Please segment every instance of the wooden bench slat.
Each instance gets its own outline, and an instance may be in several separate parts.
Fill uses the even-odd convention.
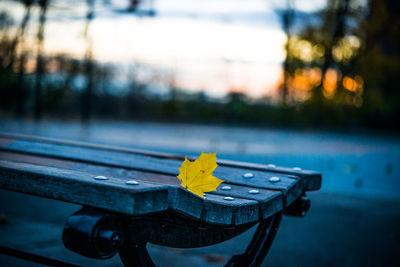
[[[0,155],[0,160],[9,160],[33,164],[39,164],[45,166],[63,168],[90,173],[94,175],[101,175],[125,179],[141,180],[143,179],[149,182],[161,183],[173,186],[179,186],[180,182],[175,176],[157,174],[119,168],[113,168],[99,165],[95,165],[67,160],[63,160],[23,154],[14,152],[2,152]],[[246,198],[258,201],[262,212],[260,215],[264,218],[268,217],[283,209],[283,196],[281,192],[231,184],[223,183],[217,190],[216,194],[228,196],[239,197],[247,196]],[[202,206],[202,201],[198,198],[193,198],[192,194],[181,188],[169,188],[169,208],[195,218],[200,219]],[[225,185],[229,185],[232,189],[228,191],[220,189]],[[250,194],[249,190],[259,190],[260,194]]]
[[[299,178],[290,177],[286,175],[282,174],[272,174],[265,172],[252,170],[251,173],[255,176],[251,178],[244,178],[243,175],[251,170],[227,167],[223,167],[219,167],[215,170],[214,175],[224,180],[228,183],[245,186],[254,187],[258,189],[263,189],[278,190],[284,193],[285,197],[285,206],[289,205],[301,195],[303,190],[300,185]],[[279,182],[270,182],[268,179],[272,177],[279,177]]]
[[[183,214],[195,217],[206,223],[228,225],[239,225],[260,220],[259,203],[254,200],[236,198],[232,201],[224,199],[222,195],[207,194],[206,201],[194,195],[181,188],[173,188],[169,186],[150,183],[138,180],[139,185],[126,185],[127,178],[111,177],[107,180],[98,181],[94,179],[95,175],[73,170],[10,161],[0,160],[0,188],[22,192],[83,205],[105,209],[130,215],[138,215],[162,211],[169,209],[180,210]],[[175,198],[176,194],[171,192],[179,192],[179,195],[186,195],[186,198]],[[270,203],[274,205],[265,209],[279,209],[275,202]],[[171,203],[171,197],[176,201]]]
[[[124,181],[120,179],[111,179],[102,181],[98,181],[93,178],[97,175],[92,175],[82,172],[72,170],[15,162],[0,160],[0,188],[10,190],[32,194],[45,197],[109,210],[131,215],[136,215],[166,210],[168,207],[168,186],[164,185],[142,182],[136,186],[126,185]]]
[[[290,176],[299,177],[301,178],[302,188],[306,191],[310,191],[319,190],[321,187],[322,176],[321,173],[315,171],[307,170],[277,166],[270,164],[261,164],[245,162],[240,162],[220,159],[217,163],[224,166],[228,166],[240,168],[246,168],[252,170],[266,171],[272,174],[284,174]]]
[[[0,148],[4,150],[22,152],[80,161],[95,164],[101,164],[107,166],[126,168],[150,172],[173,175],[177,176],[181,161],[174,159],[167,159],[115,151],[109,151],[84,147],[79,147],[62,144],[46,143],[42,142],[2,138],[0,144]],[[215,172],[215,176],[228,182],[236,184],[283,191],[287,196],[285,200],[287,206],[300,196],[303,190],[297,179],[284,174],[279,174],[280,181],[276,183],[269,183],[267,178],[278,175],[264,171],[252,170],[250,171],[256,176],[251,179],[245,179],[241,176],[250,169],[248,169],[219,166]]]
[[[159,158],[184,160],[184,156],[180,155],[175,155],[167,153],[157,152],[139,149],[116,147],[112,146],[81,142],[77,141],[65,140],[43,137],[31,136],[16,134],[0,133],[0,145],[2,141],[1,138],[20,140],[26,140],[73,146],[78,147],[82,147],[112,151],[123,152],[131,154],[136,154]],[[320,189],[321,185],[321,174],[314,171],[291,168],[288,168],[277,166],[270,164],[263,164],[240,162],[229,160],[221,160],[221,159],[216,162],[222,166],[245,168],[253,170],[267,171],[273,173],[278,173],[297,176],[300,177],[303,189],[307,191]]]
[[[277,191],[267,190],[254,187],[250,187],[235,185],[234,184],[222,183],[220,187],[218,187],[216,192],[213,191],[212,194],[217,194],[225,196],[231,196],[237,198],[241,198],[245,197],[247,199],[254,200],[258,202],[260,207],[260,212],[261,212],[260,216],[263,218],[267,218],[274,214],[283,209],[284,201],[284,197],[282,193]],[[259,192],[255,194],[249,192],[256,189]],[[223,187],[228,186],[232,189],[228,190],[224,190]]]
[[[247,199],[237,198],[233,198],[233,200],[225,200],[226,196],[216,195],[212,193],[207,193],[205,204],[202,211],[201,220],[204,222],[213,221],[219,224],[233,225],[237,225],[244,224],[257,221],[259,220],[259,206],[257,201]]]
[[[79,170],[90,173],[99,175],[121,177],[134,180],[137,179],[158,183],[170,185],[179,185],[180,183],[176,176],[140,171],[132,169],[128,169],[119,167],[112,167],[101,165],[88,163],[65,159],[60,159],[43,156],[39,156],[35,155],[25,154],[21,152],[8,152],[2,151],[0,154],[0,159],[28,163],[45,166],[62,168],[74,170]]]

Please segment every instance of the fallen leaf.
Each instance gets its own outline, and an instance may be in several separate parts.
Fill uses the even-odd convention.
[[[214,171],[217,167],[216,158],[216,153],[203,153],[194,161],[188,160],[186,156],[184,161],[179,169],[180,173],[177,177],[181,182],[181,186],[193,193],[199,196],[204,198],[204,192],[216,191],[216,188],[224,181],[212,175]]]

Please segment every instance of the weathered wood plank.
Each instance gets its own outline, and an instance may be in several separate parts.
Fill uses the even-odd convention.
[[[0,149],[47,156],[78,161],[94,164],[99,164],[112,167],[126,168],[149,172],[172,175],[177,176],[181,161],[176,159],[152,157],[124,152],[103,150],[85,147],[79,147],[62,144],[46,143],[42,142],[2,138],[2,142],[0,142]],[[300,196],[303,190],[298,178],[282,174],[277,175],[269,172],[249,169],[220,166],[215,170],[215,175],[229,183],[282,191],[286,195],[285,202],[287,206]],[[278,176],[281,181],[274,183],[268,182],[268,179],[274,175]],[[254,174],[254,178],[250,179],[246,179],[241,175],[250,171]]]
[[[260,171],[251,170],[242,168],[243,169],[222,166],[217,168],[214,173],[214,176],[218,177],[224,180],[228,183],[233,184],[253,187],[258,189],[262,189],[279,190],[284,194],[285,198],[284,197],[285,206],[289,205],[301,195],[303,190],[299,182],[298,183],[299,179],[294,177],[288,177],[287,175],[279,174],[272,175],[266,172]],[[271,182],[269,179],[273,177],[280,180],[276,182]],[[246,174],[250,174],[253,176],[250,178],[246,178]]]
[[[168,200],[168,208],[176,212],[180,212],[191,217],[200,218],[203,204],[201,199],[197,199],[181,188],[175,188],[180,183],[176,178],[181,161],[174,158],[166,158],[165,155],[150,156],[139,153],[132,153],[128,151],[122,151],[115,149],[108,150],[102,148],[65,143],[58,141],[52,142],[32,140],[18,140],[8,137],[1,137],[0,142],[0,149],[4,151],[15,151],[21,154],[13,154],[9,152],[3,152],[4,158],[9,159],[26,161],[52,167],[69,168],[73,170],[80,170],[101,175],[108,175],[158,183],[173,186],[169,187]],[[218,190],[216,194],[256,200],[259,204],[261,217],[265,218],[282,209],[282,205],[287,206],[300,196],[304,189],[296,176],[281,174],[276,174],[267,171],[241,167],[228,167],[229,163],[217,168],[214,174],[228,183],[234,188],[229,193]],[[249,188],[257,189],[262,195],[250,195],[244,191],[253,190]],[[270,177],[278,177],[280,181],[274,182],[270,181]],[[245,177],[244,174],[251,172],[251,178]],[[282,191],[283,196],[278,192],[268,192],[268,190]]]
[[[195,195],[180,187],[170,187],[168,200],[169,204],[169,209],[175,212],[180,213],[185,215],[199,220],[201,219],[202,211],[204,204],[204,199],[201,198]],[[212,218],[206,222],[216,223]],[[225,216],[223,213],[221,216]]]
[[[191,193],[184,189],[179,187],[180,181],[174,176],[156,174],[118,168],[114,168],[90,164],[67,160],[63,160],[38,156],[28,155],[12,152],[2,152],[0,155],[0,160],[9,160],[33,164],[39,164],[43,166],[63,168],[89,173],[93,176],[98,175],[103,175],[109,177],[120,178],[122,182],[131,179],[139,181],[145,178],[147,182],[163,183],[170,186],[168,195],[169,209],[186,215],[196,219],[200,219],[203,202],[201,198],[196,197]],[[246,187],[223,183],[214,194],[237,197],[245,197],[245,198],[258,201],[260,206],[260,210],[262,218],[266,218],[282,210],[283,206],[283,195],[278,191],[274,191],[262,189],[258,189],[253,187]],[[249,190],[259,190],[259,194],[250,194]],[[223,190],[221,186],[229,186],[232,190]]]
[[[223,166],[228,166],[242,168],[246,168],[252,170],[266,171],[272,174],[285,174],[291,176],[295,176],[301,178],[302,187],[306,191],[310,191],[319,190],[321,187],[322,176],[319,172],[308,170],[304,170],[298,167],[290,168],[280,166],[276,166],[272,164],[261,164],[245,162],[240,162],[228,160],[219,160],[218,163]]]
[[[6,160],[33,164],[51,167],[55,167],[74,170],[90,173],[95,175],[112,176],[136,180],[136,179],[151,182],[170,185],[179,185],[180,183],[176,176],[159,174],[131,169],[112,167],[101,165],[65,159],[60,159],[43,156],[32,155],[19,152],[10,152],[0,151],[0,160]]]
[[[217,189],[217,191],[211,193],[225,196],[229,196],[237,198],[244,198],[257,201],[259,203],[260,211],[260,217],[264,219],[269,217],[274,214],[283,209],[284,201],[284,197],[282,193],[277,191],[268,190],[262,189],[255,187],[250,187],[235,185],[234,184],[222,183]]]
[[[201,220],[204,222],[213,221],[217,224],[228,225],[239,225],[257,221],[259,220],[259,209],[258,202],[253,200],[238,198],[228,197],[217,195],[211,193],[207,193],[206,196],[205,204],[202,211]]]
[[[162,211],[168,209],[168,186],[164,185],[142,182],[138,185],[133,186],[125,184],[123,180],[111,177],[107,180],[94,180],[96,176],[81,172],[70,170],[23,163],[0,160],[0,188],[10,190],[17,191],[78,204],[105,209],[131,215],[137,215]]]
[[[308,170],[304,170],[296,168],[288,168],[272,165],[274,164],[260,164],[243,162],[239,162],[228,160],[218,160],[217,163],[222,166],[245,168],[252,170],[266,171],[272,173],[277,173],[297,176],[301,178],[301,182],[303,189],[307,191],[320,189],[321,185],[321,174],[317,172]],[[112,151],[123,152],[131,154],[136,154],[159,158],[183,160],[184,156],[138,149],[124,148],[97,144],[93,144],[75,141],[57,139],[23,135],[0,133],[0,145],[3,141],[1,138],[20,140],[26,140],[43,142],[56,144],[60,144],[79,147],[83,147],[97,149]]]
[[[196,196],[182,188],[156,184],[138,180],[139,185],[129,185],[125,182],[129,179],[109,176],[107,180],[95,180],[96,175],[74,170],[0,160],[0,188],[37,195],[93,207],[101,208],[130,215],[138,215],[166,210],[168,209],[202,221],[208,223],[226,225],[239,225],[259,220],[259,205],[258,201],[236,198],[232,201],[218,195],[208,195],[206,200]],[[264,209],[277,209],[276,203],[271,202],[272,206]]]

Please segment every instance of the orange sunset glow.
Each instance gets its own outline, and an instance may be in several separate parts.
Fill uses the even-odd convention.
[[[255,97],[274,94],[282,75],[280,65],[284,58],[284,46],[286,38],[282,31],[278,28],[261,25],[247,25],[221,22],[210,20],[200,20],[184,17],[137,17],[131,16],[109,17],[105,15],[99,15],[92,22],[88,30],[88,35],[92,44],[92,54],[97,61],[105,63],[129,64],[134,63],[155,67],[162,70],[172,71],[176,85],[189,90],[203,90],[207,93],[214,96],[222,96],[227,93],[233,88],[237,88],[249,95]],[[46,25],[44,47],[44,53],[48,55],[66,54],[76,58],[83,58],[85,53],[84,20],[73,20],[67,23],[62,20],[49,20]],[[28,30],[29,34],[24,45],[25,49],[29,47],[35,49],[35,25],[31,25]],[[23,7],[17,3],[6,3],[13,6],[11,10],[15,16],[21,18],[23,14]],[[34,69],[31,61],[28,65],[28,71]]]

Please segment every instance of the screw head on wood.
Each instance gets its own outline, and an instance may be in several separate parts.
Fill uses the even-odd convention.
[[[105,176],[102,176],[100,175],[93,178],[96,180],[107,180],[109,179]]]
[[[225,200],[232,201],[235,199],[232,197],[227,196],[227,197],[222,198]]]
[[[140,183],[134,180],[130,180],[125,182],[127,183],[125,184],[130,185],[137,185]]]
[[[227,191],[231,190],[231,187],[229,186],[223,186],[222,185],[221,190]]]
[[[242,177],[248,179],[255,177],[254,176],[254,174],[249,172],[244,174],[243,173]]]
[[[280,178],[278,177],[270,177],[269,180],[271,183],[275,183],[280,181]]]
[[[249,190],[249,193],[252,194],[259,194],[259,191],[254,189],[253,190]]]

